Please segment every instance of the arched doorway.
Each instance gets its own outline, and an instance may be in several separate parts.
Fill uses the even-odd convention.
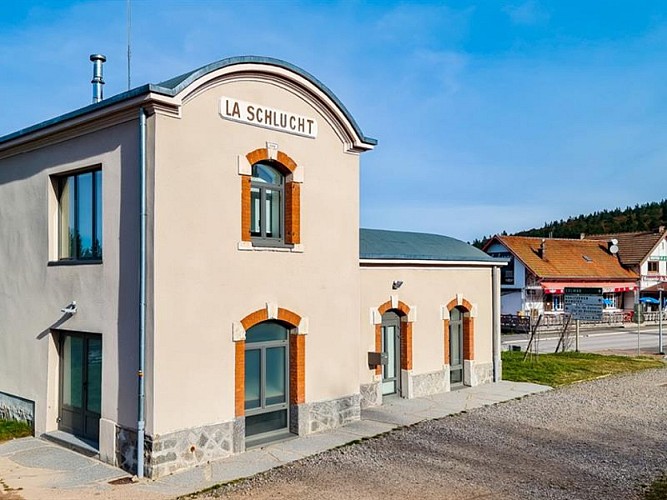
[[[401,328],[401,319],[396,312],[391,310],[386,312],[382,315],[381,332],[381,351],[386,354],[387,359],[386,363],[382,365],[382,392],[383,396],[397,394],[401,394]]]
[[[464,338],[464,319],[465,311],[460,307],[456,307],[450,311],[449,330],[449,350],[450,372],[450,382],[451,386],[462,385],[464,380],[464,352],[463,348]]]
[[[264,321],[248,329],[246,333],[245,348],[245,426],[246,446],[253,446],[280,438],[283,435],[289,434],[289,327],[278,321]]]

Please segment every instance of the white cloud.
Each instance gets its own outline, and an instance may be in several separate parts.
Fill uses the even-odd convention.
[[[550,18],[549,12],[535,0],[529,0],[517,5],[509,5],[502,9],[506,12],[513,23],[519,25],[537,25],[547,22]]]

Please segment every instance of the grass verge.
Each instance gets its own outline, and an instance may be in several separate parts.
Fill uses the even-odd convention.
[[[535,356],[531,356],[523,362],[524,352],[517,352],[507,351],[502,353],[502,367],[503,379],[512,381],[529,382],[547,385],[554,387],[561,386],[581,381],[590,380],[618,373],[628,372],[652,368],[664,367],[665,365],[662,361],[648,357],[633,357],[569,352],[553,354],[542,354]]]
[[[644,500],[667,500],[667,473],[661,477],[654,481],[649,487],[644,494]]]
[[[29,436],[33,434],[30,426],[24,422],[20,422],[11,420],[0,420],[0,442],[6,441],[11,439]]]

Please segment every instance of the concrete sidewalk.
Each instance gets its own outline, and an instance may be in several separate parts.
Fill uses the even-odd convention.
[[[155,480],[132,481],[126,472],[38,438],[23,438],[0,445],[0,500],[26,499],[84,499],[88,498],[107,499],[170,499],[205,489],[221,483],[249,476],[364,438],[373,437],[399,427],[513,399],[549,390],[549,387],[534,384],[502,381],[496,384],[490,384],[409,400],[389,397],[383,406],[362,411],[362,420],[337,429],[273,444]]]

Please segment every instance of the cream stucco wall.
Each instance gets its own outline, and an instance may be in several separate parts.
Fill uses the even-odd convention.
[[[0,151],[0,219],[2,227],[0,242],[0,390],[35,401],[35,434],[57,429],[59,380],[55,330],[100,333],[103,341],[102,418],[130,426],[136,421],[137,303],[138,151],[137,121],[133,120],[75,137],[61,136],[58,142],[45,140],[41,147],[18,154],[11,150]],[[103,264],[48,266],[49,260],[57,260],[57,204],[50,176],[97,165],[101,166],[103,182]],[[60,310],[75,300],[78,312],[70,318],[64,317]],[[109,452],[112,442],[100,443],[102,453]]]
[[[280,79],[238,76],[211,83],[185,99],[180,116],[155,115],[154,256],[154,386],[152,418],[147,422],[148,434],[162,434],[194,426],[229,421],[234,418],[234,345],[231,325],[270,302],[308,319],[309,328],[306,337],[306,402],[327,400],[358,393],[359,309],[358,234],[359,154],[348,152],[331,114],[309,93],[297,90]],[[241,236],[241,183],[237,159],[258,148],[265,148],[270,141],[295,161],[303,178],[301,189],[301,252],[238,249]],[[315,118],[319,126],[318,138],[312,139],[225,120],[217,113],[222,95]]]
[[[474,321],[474,354],[476,363],[492,363],[492,270],[488,267],[429,267],[425,268],[409,267],[368,267],[361,265],[361,344],[359,354],[361,384],[374,382],[374,370],[369,369],[367,355],[368,351],[375,351],[375,328],[373,322],[373,310],[391,299],[392,295],[416,311],[412,329],[413,375],[425,374],[442,370],[444,363],[444,326],[441,309],[458,296],[472,303],[476,309]],[[404,283],[398,290],[392,290],[392,284],[396,279]]]

